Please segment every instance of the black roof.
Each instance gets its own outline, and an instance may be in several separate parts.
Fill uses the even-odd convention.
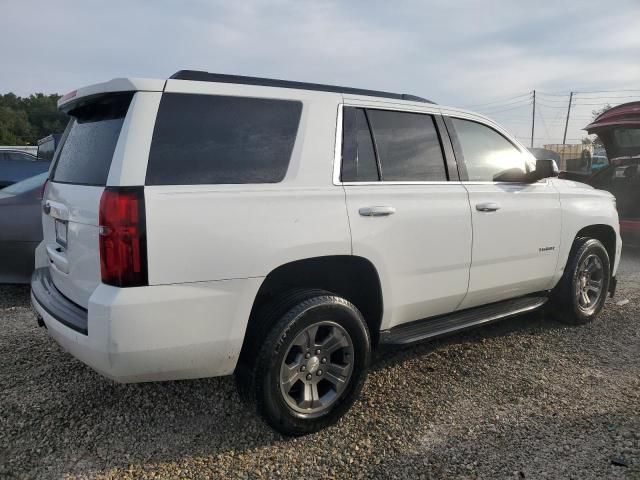
[[[424,98],[412,95],[354,88],[311,83],[255,77],[222,74],[191,70],[180,70],[171,76],[170,79],[201,81],[265,86],[296,89],[331,92],[347,94],[381,97],[402,100],[429,103],[435,103]]]

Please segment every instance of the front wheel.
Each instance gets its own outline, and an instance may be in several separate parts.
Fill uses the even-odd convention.
[[[245,398],[272,427],[287,435],[302,435],[317,431],[335,422],[348,410],[359,394],[366,376],[370,355],[370,338],[366,323],[357,308],[345,299],[326,292],[309,290],[298,292],[288,297],[285,302],[275,302],[269,314],[259,320],[273,325],[261,342],[253,359],[245,358],[243,367],[237,371],[236,379]]]
[[[606,249],[602,243],[596,239],[581,238],[576,240],[573,246],[562,278],[552,293],[551,298],[551,305],[553,314],[559,321],[570,324],[584,324],[593,320],[603,308],[609,288],[610,278],[610,260]]]

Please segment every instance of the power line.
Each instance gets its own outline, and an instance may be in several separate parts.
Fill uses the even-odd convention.
[[[530,97],[531,93],[532,92],[527,92],[527,93],[510,97],[483,103],[468,105],[464,108],[468,108],[481,106],[499,103],[502,103],[510,101],[515,99],[518,98],[527,96]]]
[[[492,110],[497,108],[500,109],[504,107],[508,107],[513,105],[526,104],[530,104],[532,100],[528,99],[521,99],[523,100],[518,100],[510,103],[500,104],[502,105],[497,105],[481,108],[478,110]]]
[[[565,109],[567,104],[566,105],[566,101],[564,105],[550,105],[538,101],[538,104],[547,108]]]
[[[606,96],[586,97],[582,95],[584,94],[580,94],[581,98],[588,100],[607,99],[615,99],[636,98],[640,98],[640,94],[636,95],[626,96]]]
[[[513,110],[519,109],[531,105],[531,102],[524,104],[513,107],[500,110],[492,111],[484,111],[480,113],[482,113],[486,115],[492,115],[503,112]]]
[[[568,96],[567,94],[567,98],[562,100],[550,99],[546,98],[542,98],[543,101],[546,102],[557,103],[566,104],[566,103],[568,100]]]
[[[609,105],[612,103],[616,103],[614,102],[610,102],[592,103],[580,103],[576,102],[575,105],[582,106],[598,106]]]
[[[585,91],[577,91],[575,92],[579,94],[598,93],[607,93],[628,92],[640,92],[640,90],[638,89],[628,89],[624,90],[615,90]]]

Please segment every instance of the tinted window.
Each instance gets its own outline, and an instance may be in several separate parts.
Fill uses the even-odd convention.
[[[469,181],[495,181],[508,180],[510,174],[517,174],[526,173],[525,159],[519,150],[503,136],[491,128],[476,122],[451,118],[461,147]]]
[[[386,181],[438,181],[447,180],[443,154],[434,121],[431,115],[378,110],[367,110],[381,166],[382,179]]]
[[[67,135],[57,159],[52,178],[57,182],[105,186],[113,155],[123,122],[133,94],[120,94],[102,97],[95,101],[77,108],[69,112],[71,117],[70,124],[67,128]]]
[[[38,158],[46,160],[51,160],[53,157],[55,149],[55,143],[54,139],[50,139],[38,145],[37,156]]]
[[[365,112],[363,109],[359,109],[348,107],[343,109],[343,148],[342,171],[342,181],[378,181],[379,177],[373,143]]]
[[[225,184],[270,183],[280,182],[285,176],[295,141],[302,108],[301,102],[296,101],[204,95],[164,93],[162,97],[153,136],[146,179],[147,185],[192,184]]]
[[[615,141],[619,147],[628,148],[636,148],[640,147],[640,129],[636,128],[616,128],[614,132]]]

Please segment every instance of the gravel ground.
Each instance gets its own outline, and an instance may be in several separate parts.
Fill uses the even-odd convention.
[[[625,251],[618,294],[594,324],[570,329],[538,313],[415,347],[382,353],[374,364],[360,400],[341,422],[320,434],[289,440],[268,429],[241,405],[231,378],[130,385],[119,385],[104,379],[61,350],[37,325],[28,307],[27,287],[0,286],[0,477],[7,478],[161,478],[455,478],[640,478],[640,283],[640,252]]]

